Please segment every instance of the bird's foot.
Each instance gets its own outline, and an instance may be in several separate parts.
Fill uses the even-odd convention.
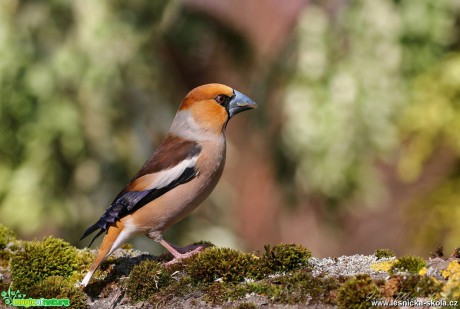
[[[190,257],[205,249],[205,248],[210,246],[211,245],[205,243],[201,244],[195,244],[189,245],[185,247],[179,247],[175,245],[169,243],[163,239],[161,239],[160,242],[173,256],[173,260],[170,261],[166,263],[165,262],[165,266],[172,265],[177,263],[182,260]]]
[[[169,266],[173,265],[198,253],[207,247],[203,245],[190,245],[182,248],[177,248],[180,249],[176,251],[181,252],[180,254],[174,255],[174,259],[164,264],[165,266]],[[189,250],[193,249],[192,250],[192,251]]]

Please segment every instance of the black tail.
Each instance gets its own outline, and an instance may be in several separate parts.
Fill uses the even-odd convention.
[[[97,238],[104,232],[106,231],[102,229],[93,237],[93,238],[90,243],[88,247],[91,247],[92,244],[95,240]]]
[[[80,239],[81,240],[82,240],[88,236],[89,235],[96,231],[97,230],[102,228],[99,225],[99,221],[97,222],[93,225],[91,226],[85,231]]]
[[[108,229],[108,225],[114,224],[114,222],[120,218],[123,213],[122,212],[125,208],[124,204],[113,202],[111,206],[107,208],[103,215],[96,223],[91,226],[85,231],[80,239],[80,241],[97,230],[100,229],[100,230],[92,240],[89,246],[93,243],[95,239]]]
[[[100,229],[100,230],[92,240],[89,246],[93,243],[95,239],[108,229],[108,226],[114,223],[120,216],[120,212],[123,210],[124,206],[123,204],[113,203],[110,207],[106,209],[105,213],[103,215],[96,223],[91,226],[85,231],[80,239],[80,241],[97,230]]]
[[[107,230],[101,227],[100,226],[101,220],[100,220],[88,228],[84,233],[80,239],[81,240],[93,233],[97,230],[100,229],[99,231],[94,237],[91,241],[88,247],[90,247],[96,238],[100,236],[100,235]]]

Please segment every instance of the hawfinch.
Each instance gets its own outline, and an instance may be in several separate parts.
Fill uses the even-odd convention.
[[[219,84],[206,84],[198,87],[189,92],[183,100],[178,110],[168,133],[157,149],[128,184],[117,196],[98,221],[84,232],[81,240],[99,229],[94,239],[105,232],[104,238],[101,244],[96,258],[82,282],[83,287],[87,285],[96,269],[105,258],[132,236],[142,234],[160,243],[174,256],[173,262],[190,256],[202,249],[202,247],[196,247],[190,251],[190,247],[180,248],[163,239],[163,232],[168,228],[186,216],[200,204],[207,197],[217,184],[223,172],[226,154],[226,144],[225,129],[230,118],[236,114],[257,107],[256,103],[245,95],[225,85]]]

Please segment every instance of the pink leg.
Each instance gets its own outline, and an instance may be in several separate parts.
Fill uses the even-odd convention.
[[[190,245],[186,247],[182,248],[181,248],[169,243],[163,239],[160,239],[160,244],[164,246],[174,257],[175,258],[171,261],[166,263],[165,265],[171,265],[176,263],[182,259],[184,259],[190,257],[204,249],[207,246],[203,245]]]

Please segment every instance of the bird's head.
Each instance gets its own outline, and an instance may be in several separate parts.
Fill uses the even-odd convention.
[[[195,127],[208,133],[220,134],[224,128],[229,119],[236,114],[257,107],[256,103],[246,95],[223,84],[206,84],[193,89],[186,96],[182,102],[175,119],[176,124],[185,129]]]

